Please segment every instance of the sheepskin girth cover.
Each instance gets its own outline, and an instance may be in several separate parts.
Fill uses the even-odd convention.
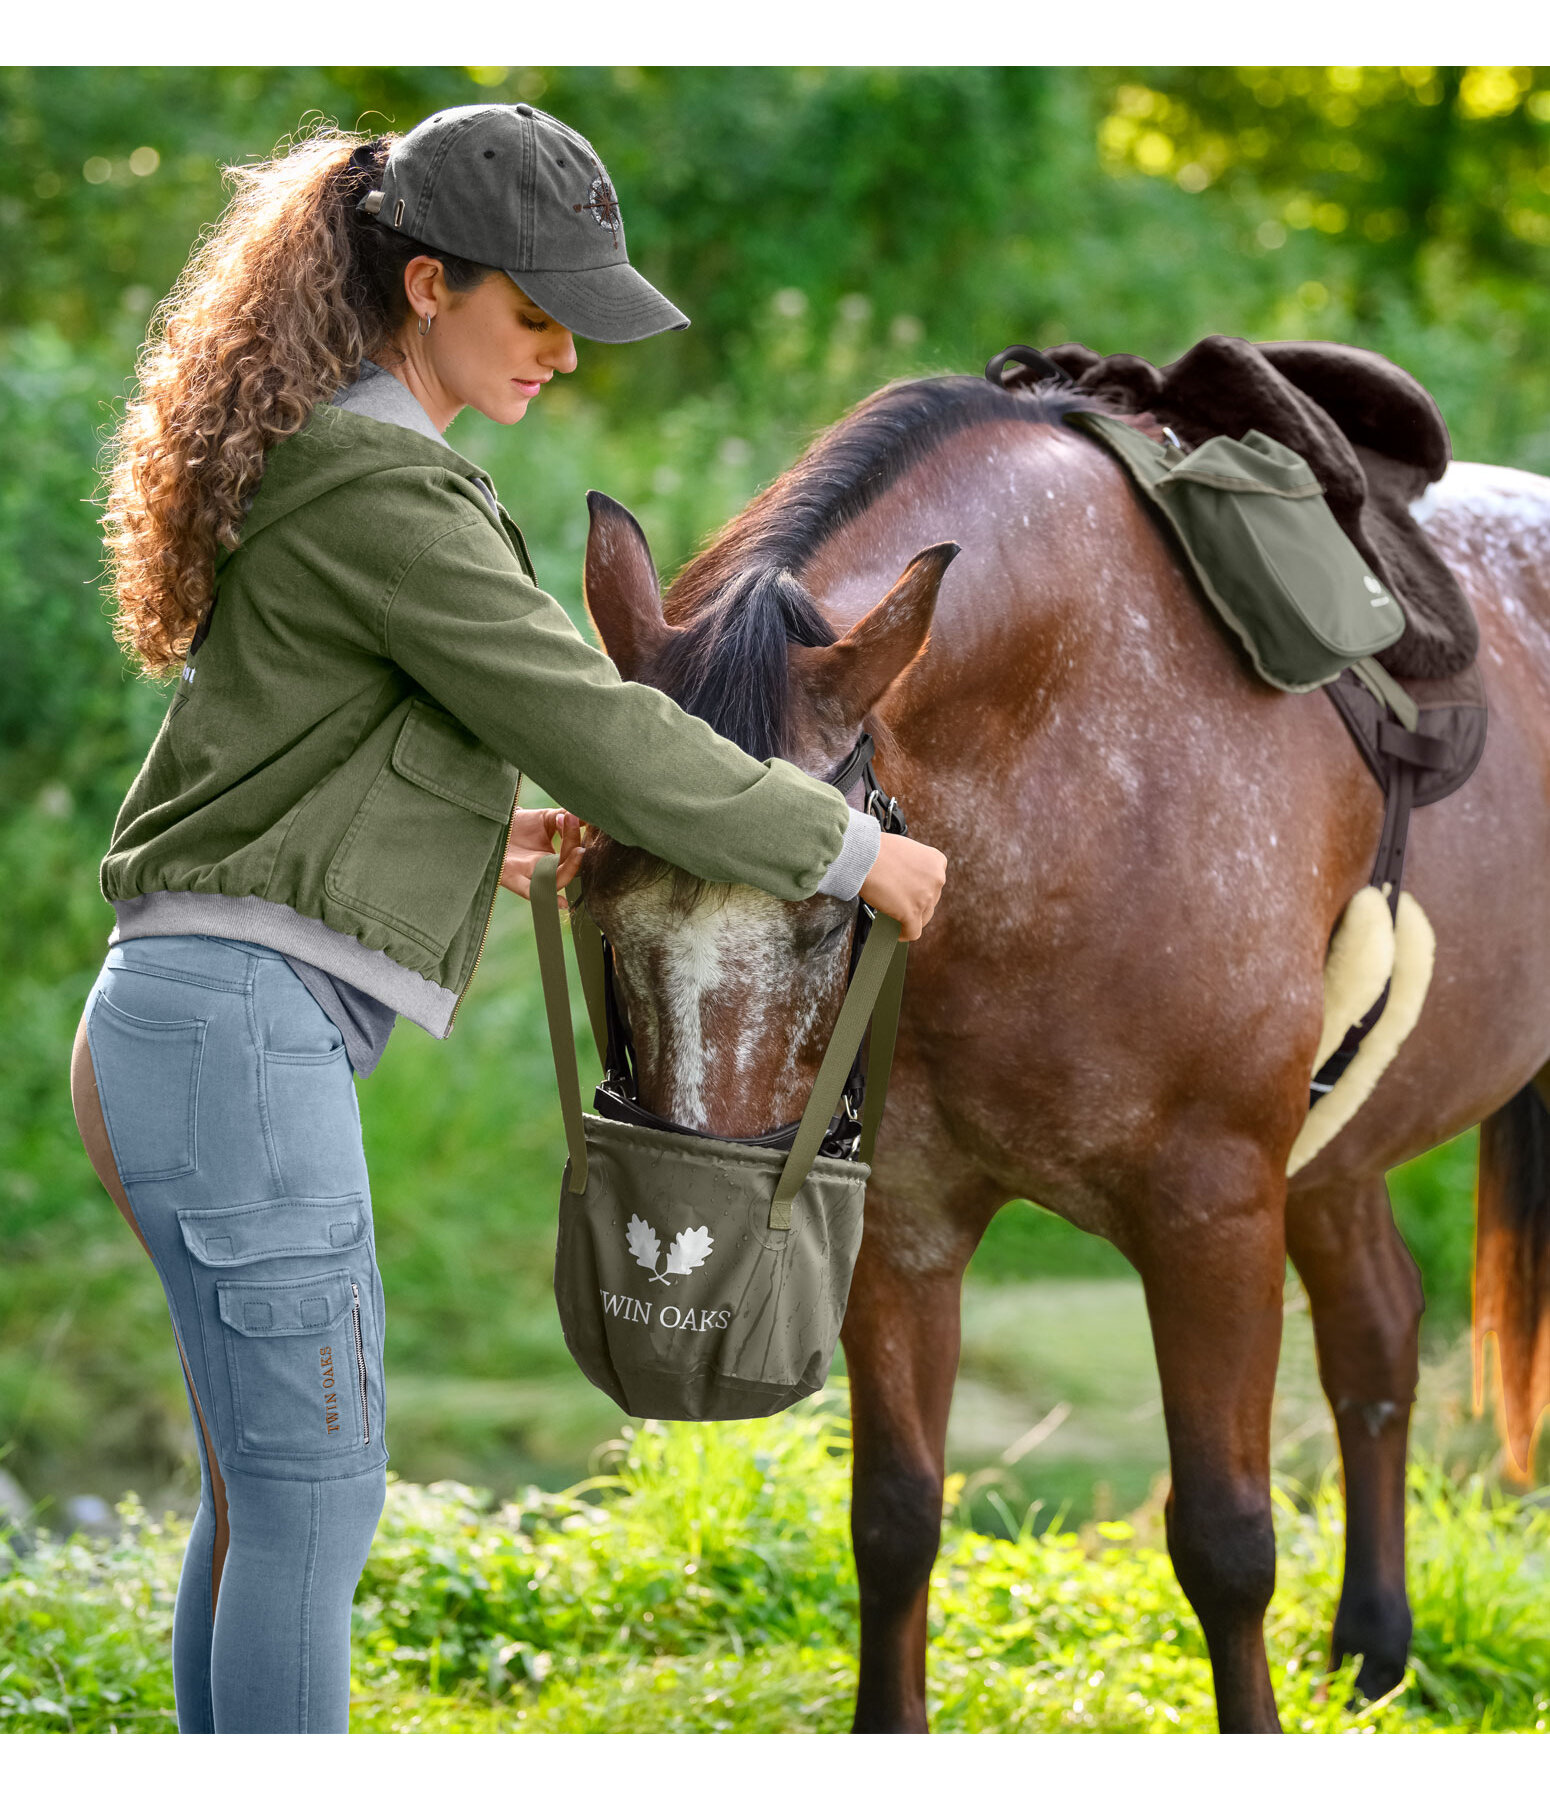
[[[1326,959],[1324,1025],[1314,1065],[1317,1069],[1389,985],[1389,996],[1383,1011],[1334,1087],[1312,1105],[1288,1157],[1287,1172],[1289,1179],[1326,1147],[1366,1101],[1419,1018],[1435,963],[1435,933],[1418,902],[1408,891],[1402,891],[1392,920],[1384,893],[1370,885],[1355,894],[1342,915]]]

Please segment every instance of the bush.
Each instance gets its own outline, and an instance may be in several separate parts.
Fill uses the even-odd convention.
[[[445,1482],[417,1488],[395,1480],[355,1604],[354,1729],[390,1731],[835,1731],[847,1728],[854,1691],[856,1595],[846,1527],[849,1429],[830,1396],[775,1419],[712,1427],[646,1423],[615,1446],[608,1471],[561,1495],[537,1492],[492,1511],[480,1491]],[[1200,1632],[1176,1585],[1153,1518],[1039,1533],[1033,1512],[1002,1539],[965,1529],[954,1511],[964,1478],[952,1477],[943,1546],[933,1579],[929,1700],[938,1731],[1208,1731],[1215,1725],[1210,1676]],[[1341,1562],[1341,1508],[1332,1476],[1310,1494],[1276,1491],[1280,1577],[1266,1632],[1273,1678],[1287,1728],[1313,1732],[1545,1731],[1550,1714],[1550,1625],[1540,1596],[1550,1569],[1550,1495],[1516,1497],[1418,1465],[1410,1471],[1409,1520],[1415,1643],[1406,1683],[1373,1705],[1352,1704],[1352,1670],[1322,1675]],[[132,1497],[119,1507],[126,1535],[108,1546],[50,1540],[0,1574],[0,1730],[173,1730],[168,1651],[181,1528],[149,1520]]]

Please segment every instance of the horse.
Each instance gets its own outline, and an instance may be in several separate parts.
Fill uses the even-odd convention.
[[[1388,1206],[1385,1172],[1483,1120],[1481,1192],[1498,1198],[1497,1312],[1518,1322],[1503,1366],[1518,1440],[1550,1398],[1550,943],[1536,901],[1550,885],[1550,480],[1460,463],[1415,508],[1478,613],[1491,726],[1481,765],[1460,794],[1414,817],[1407,876],[1439,940],[1422,1019],[1356,1118],[1289,1183],[1287,1156],[1307,1112],[1331,931],[1374,862],[1381,793],[1325,696],[1275,691],[1254,679],[1113,460],[1069,425],[1057,385],[1010,393],[976,377],[936,376],[890,384],[861,403],[722,530],[662,593],[645,535],[622,505],[593,493],[584,568],[586,608],[624,676],[658,686],[758,759],[781,755],[822,780],[869,730],[880,783],[901,802],[911,831],[950,858],[937,913],[912,949],[889,1093],[843,1334],[853,1417],[852,1537],[861,1611],[856,1731],[924,1731],[928,1580],[940,1542],[946,1425],[958,1358],[962,1274],[990,1218],[1012,1198],[1027,1198],[1117,1246],[1140,1274],[1153,1335],[1170,1455],[1167,1550],[1209,1648],[1220,1731],[1279,1731],[1262,1629],[1276,1576],[1268,1438],[1288,1254],[1306,1289],[1345,1475],[1347,1552],[1329,1659],[1360,1658],[1356,1688],[1376,1697],[1403,1678],[1411,1627],[1404,1561],[1405,1444],[1417,1376],[1421,1281]],[[583,901],[611,942],[647,1107],[721,1137],[765,1133],[798,1116],[839,1007],[858,907],[821,894],[795,904],[670,869],[640,848],[595,835],[581,863]]]

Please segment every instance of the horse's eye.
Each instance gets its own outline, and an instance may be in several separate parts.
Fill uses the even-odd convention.
[[[820,929],[821,921],[810,918],[794,928],[791,943],[793,953],[800,959],[830,954],[846,939],[854,923],[854,912],[842,914],[836,923],[827,929]]]

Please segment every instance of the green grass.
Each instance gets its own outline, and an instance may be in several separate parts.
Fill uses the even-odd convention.
[[[624,1436],[591,1480],[561,1495],[531,1490],[504,1507],[456,1482],[422,1487],[395,1480],[354,1608],[355,1731],[554,1732],[843,1731],[853,1700],[856,1602],[847,1535],[848,1427],[837,1392],[771,1420],[709,1427],[649,1424]],[[963,1476],[954,1476],[932,1595],[929,1704],[937,1731],[1209,1731],[1215,1721],[1200,1632],[1172,1577],[1154,1509],[1075,1532],[1030,1513],[993,1538],[963,1523]],[[1325,1680],[1323,1666],[1341,1559],[1339,1499],[1332,1481],[1276,1490],[1280,1577],[1266,1632],[1273,1678],[1287,1729],[1309,1732],[1545,1731],[1550,1720],[1550,1493],[1508,1497],[1477,1475],[1460,1480],[1418,1463],[1409,1481],[1410,1581],[1417,1629],[1405,1684],[1378,1704],[1351,1706],[1352,1671]],[[132,1498],[120,1508],[126,1535],[107,1545],[44,1540],[29,1558],[0,1568],[0,1729],[41,1732],[173,1729],[167,1642],[183,1527],[151,1518]]]

